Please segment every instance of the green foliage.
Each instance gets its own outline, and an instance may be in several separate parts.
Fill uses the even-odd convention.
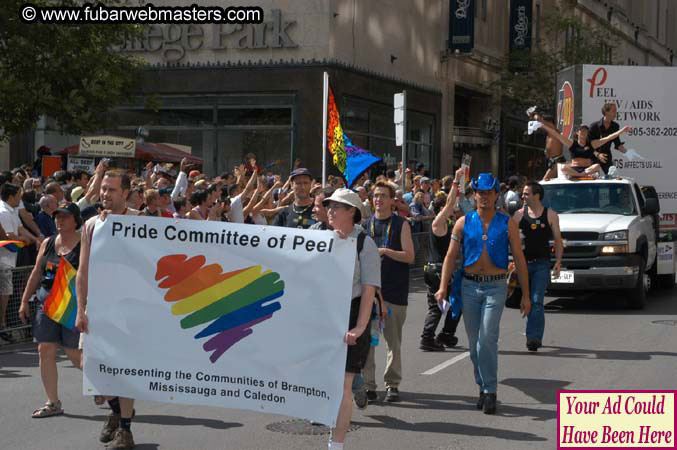
[[[136,35],[141,32],[141,27],[136,25],[98,24],[81,24],[73,25],[33,23],[28,24],[21,21],[19,11],[25,0],[4,0],[0,12],[0,129],[4,129],[5,137],[30,130],[41,115],[45,114],[56,119],[60,130],[66,133],[79,134],[84,131],[97,130],[102,124],[104,114],[110,107],[128,99],[142,63],[129,56],[115,51],[115,46],[121,42],[123,37]],[[71,0],[30,0],[34,6],[75,6],[78,2]],[[114,0],[106,0],[101,3],[111,6],[118,6],[121,2]]]
[[[510,54],[501,71],[499,79],[486,85],[509,112],[522,114],[526,107],[536,105],[544,109],[554,112],[556,103],[556,77],[558,72],[567,67],[578,64],[611,64],[611,55],[617,39],[612,29],[606,24],[587,25],[583,23],[571,12],[566,12],[558,9],[542,18],[540,44],[532,46],[531,52],[514,51]]]

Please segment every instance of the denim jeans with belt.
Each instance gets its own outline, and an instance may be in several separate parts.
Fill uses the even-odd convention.
[[[536,339],[540,341],[543,339],[545,322],[544,305],[543,303],[546,289],[550,278],[550,261],[546,259],[533,260],[528,262],[528,271],[530,291],[531,309],[527,317],[526,334],[527,339]]]
[[[500,320],[505,305],[507,293],[507,284],[505,279],[491,282],[479,282],[463,279],[462,288],[463,310],[463,317],[469,343],[469,353],[473,363],[476,382],[479,386],[481,391],[487,393],[496,393],[497,387],[497,363]]]

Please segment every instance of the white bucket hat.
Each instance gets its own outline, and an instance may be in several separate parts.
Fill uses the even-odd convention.
[[[331,201],[332,201],[348,205],[356,208],[358,212],[355,217],[355,223],[360,223],[364,214],[364,207],[362,202],[357,194],[350,189],[344,188],[340,188],[335,190],[333,194],[322,202],[326,208]]]

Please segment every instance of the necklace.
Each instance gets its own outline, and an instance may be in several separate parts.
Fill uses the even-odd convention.
[[[295,204],[292,204],[292,206],[293,212],[300,215],[305,213],[310,207],[311,209],[312,204],[301,208],[304,208],[300,210],[297,210],[297,208]]]

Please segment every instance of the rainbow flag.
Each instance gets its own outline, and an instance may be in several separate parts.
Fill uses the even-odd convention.
[[[26,243],[22,241],[14,240],[4,240],[0,241],[0,247],[12,252],[16,253],[17,252],[26,245]]]
[[[328,104],[327,148],[332,156],[333,163],[342,174],[346,182],[347,187],[352,188],[353,184],[373,165],[382,160],[369,152],[353,144],[349,137],[344,133],[340,121],[340,116],[336,104],[332,88],[329,89]]]
[[[68,328],[75,330],[75,321],[77,309],[77,301],[75,283],[77,271],[65,258],[61,257],[52,287],[48,296],[43,306],[43,310],[46,316]]]

